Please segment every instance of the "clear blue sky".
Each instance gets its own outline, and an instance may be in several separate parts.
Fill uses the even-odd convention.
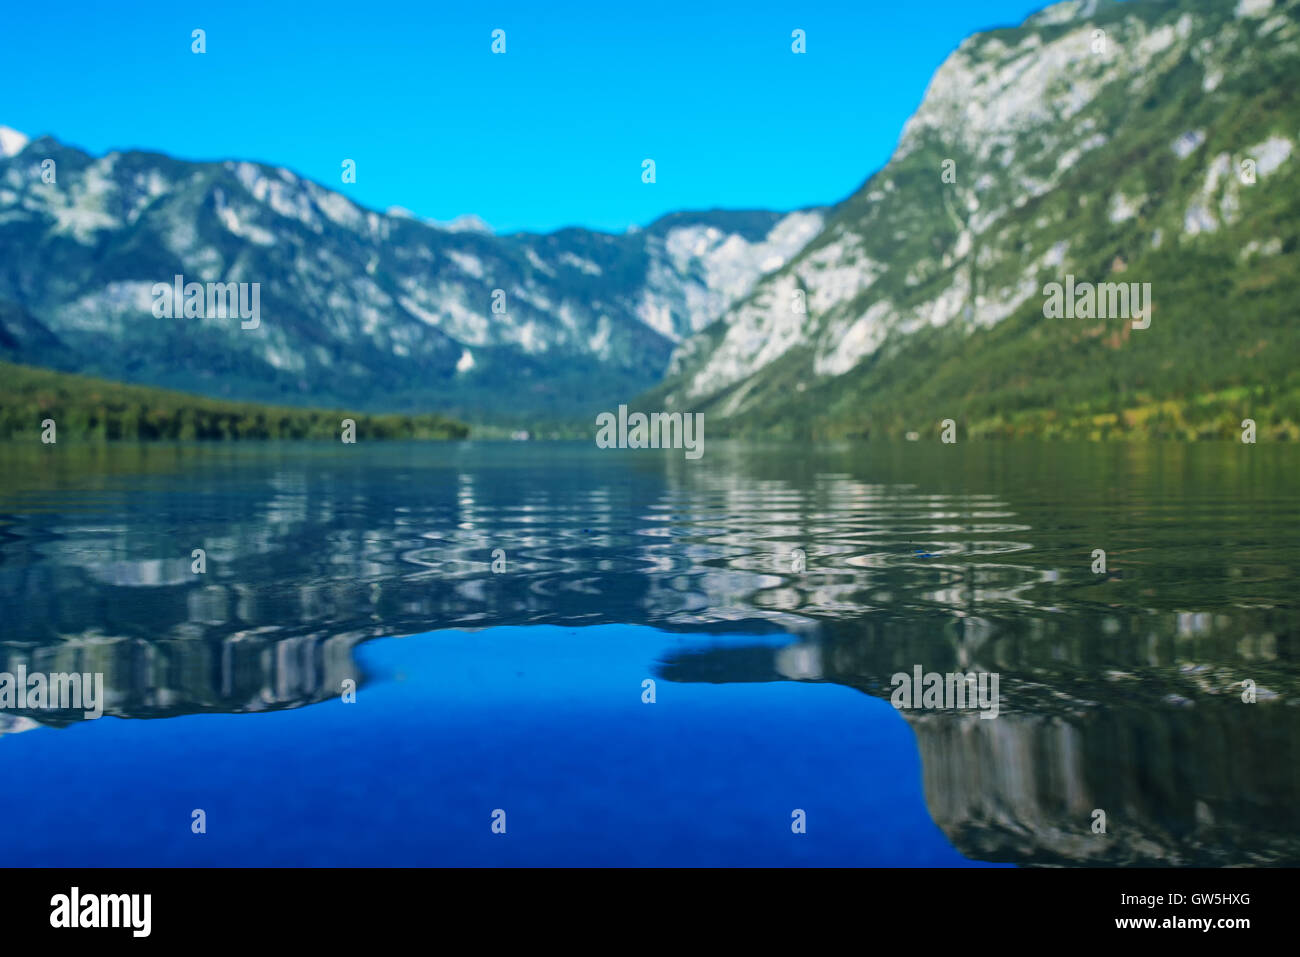
[[[134,146],[194,159],[244,158],[281,165],[344,192],[368,208],[403,206],[422,216],[444,220],[472,212],[500,231],[547,231],[571,224],[618,231],[679,209],[736,208],[786,209],[841,200],[886,161],[935,69],[964,36],[982,28],[1017,24],[1047,0],[866,0],[836,3],[655,0],[640,3],[404,2],[397,0],[191,3],[72,0],[66,3],[6,3],[0,30],[0,122],[33,136],[46,133],[95,153]],[[358,163],[357,184],[342,185],[339,166],[345,157]],[[191,54],[191,29],[207,30],[207,54]],[[492,29],[507,30],[507,54],[490,53]],[[807,31],[807,54],[791,53],[791,30]],[[657,183],[641,183],[641,162],[656,160]]]

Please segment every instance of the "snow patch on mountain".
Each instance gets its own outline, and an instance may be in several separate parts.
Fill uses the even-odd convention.
[[[0,157],[6,157],[15,156],[25,148],[30,139],[24,134],[7,126],[0,126]]]

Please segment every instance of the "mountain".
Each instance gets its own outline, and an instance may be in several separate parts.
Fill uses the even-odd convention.
[[[0,359],[226,398],[390,412],[432,409],[480,421],[563,418],[634,395],[660,381],[675,343],[708,325],[819,231],[822,211],[678,213],[621,236],[575,228],[544,235],[495,235],[472,215],[443,224],[420,221],[404,209],[378,213],[284,168],[249,162],[187,162],[154,153],[127,150],[96,157],[47,136],[33,139],[0,127]],[[152,288],[180,274],[189,283],[259,283],[260,317],[255,329],[228,318],[156,318]],[[504,291],[504,313],[494,312],[494,289]]]
[[[1293,317],[1300,290],[1300,162],[1300,30],[1297,0],[1190,0],[1183,2],[1073,0],[1044,9],[1020,25],[968,37],[939,68],[888,164],[829,214],[819,235],[712,324],[676,348],[664,384],[641,398],[640,406],[706,413],[713,433],[831,436],[937,434],[942,419],[954,419],[961,435],[1176,436],[1237,438],[1244,418],[1257,420],[1260,437],[1300,438],[1300,330]],[[1069,283],[1150,283],[1149,328],[1123,318],[1049,318],[1048,288]]]

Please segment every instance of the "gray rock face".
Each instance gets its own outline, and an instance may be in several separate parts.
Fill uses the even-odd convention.
[[[821,416],[850,435],[887,420],[898,434],[933,415],[958,415],[965,397],[993,395],[1008,376],[1024,376],[1025,357],[1015,344],[1031,337],[1047,373],[1027,384],[1087,402],[1096,389],[1084,386],[1089,362],[1069,365],[1079,327],[1043,323],[1043,286],[1074,274],[1094,281],[1149,280],[1156,287],[1165,332],[1148,335],[1127,374],[1156,368],[1169,357],[1170,344],[1153,345],[1179,320],[1182,341],[1212,340],[1214,325],[1194,326],[1208,309],[1229,309],[1246,295],[1218,293],[1238,279],[1243,290],[1265,285],[1286,250],[1297,197],[1296,145],[1300,115],[1271,92],[1300,78],[1300,30],[1296,3],[1283,0],[1196,0],[1177,4],[1072,0],[1045,9],[1017,27],[979,33],[962,42],[938,70],[888,164],[831,213],[822,232],[785,266],[767,275],[717,322],[675,349],[666,380],[653,396],[668,407],[707,412],[715,430],[799,432]],[[1117,335],[1128,336],[1116,323],[1095,335]],[[930,385],[942,369],[951,381]],[[1014,397],[989,404],[1002,410]],[[892,421],[916,413],[906,426]]]
[[[46,137],[34,141],[7,129],[0,141],[0,351],[17,361],[227,397],[384,410],[441,408],[474,418],[567,415],[645,390],[661,377],[674,344],[704,327],[750,290],[762,273],[781,267],[820,229],[822,213],[717,212],[676,214],[623,236],[570,228],[552,234],[496,236],[471,217],[444,224],[422,222],[401,209],[379,214],[285,169],[247,162],[193,163],[145,152],[115,152],[97,158]],[[189,282],[259,283],[261,322],[255,329],[221,317],[157,318],[151,289],[177,275]],[[52,160],[54,182],[41,175]]]

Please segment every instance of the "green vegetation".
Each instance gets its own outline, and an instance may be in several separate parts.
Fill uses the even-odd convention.
[[[962,436],[1104,439],[1239,439],[1242,419],[1254,419],[1259,440],[1300,440],[1300,327],[1295,320],[1300,293],[1300,95],[1300,33],[1293,1],[1271,26],[1235,16],[1233,4],[1196,0],[1174,5],[1136,0],[1100,6],[1085,22],[1102,26],[1121,56],[1077,58],[1042,85],[1043,116],[1017,127],[1014,148],[996,149],[955,121],[951,97],[934,106],[902,153],[837,210],[822,236],[752,295],[752,319],[788,310],[787,279],[808,286],[809,313],[792,345],[771,362],[754,358],[777,324],[736,324],[743,334],[728,337],[740,307],[700,334],[673,375],[637,404],[705,413],[709,434],[825,438],[936,435],[941,419],[955,419]],[[963,78],[986,118],[1005,91],[995,84],[978,89],[977,78],[1018,74],[1053,58],[1023,52],[1085,33],[1074,21],[993,31],[977,36],[962,54]],[[1064,281],[1068,273],[1082,281],[1151,283],[1151,327],[1135,330],[1127,319],[1047,318],[1043,286]],[[879,271],[869,286],[840,296],[819,271],[862,272],[866,264]],[[752,373],[711,386],[709,359],[727,344],[731,363],[749,361]],[[1139,70],[1127,58],[1160,29],[1174,44]],[[879,347],[856,353],[848,329],[879,337]],[[825,368],[847,348],[851,367],[827,375]],[[1260,160],[1259,175],[1248,182],[1238,174],[1246,160]],[[945,184],[939,173],[948,159],[956,162],[956,180]],[[1181,156],[1173,146],[1193,142]]]
[[[0,439],[39,438],[42,420],[54,419],[60,439],[147,440],[339,439],[342,418],[355,420],[357,439],[459,439],[468,436],[468,426],[436,414],[401,414],[377,415],[216,400],[178,392],[111,382],[107,380],[0,362]]]

